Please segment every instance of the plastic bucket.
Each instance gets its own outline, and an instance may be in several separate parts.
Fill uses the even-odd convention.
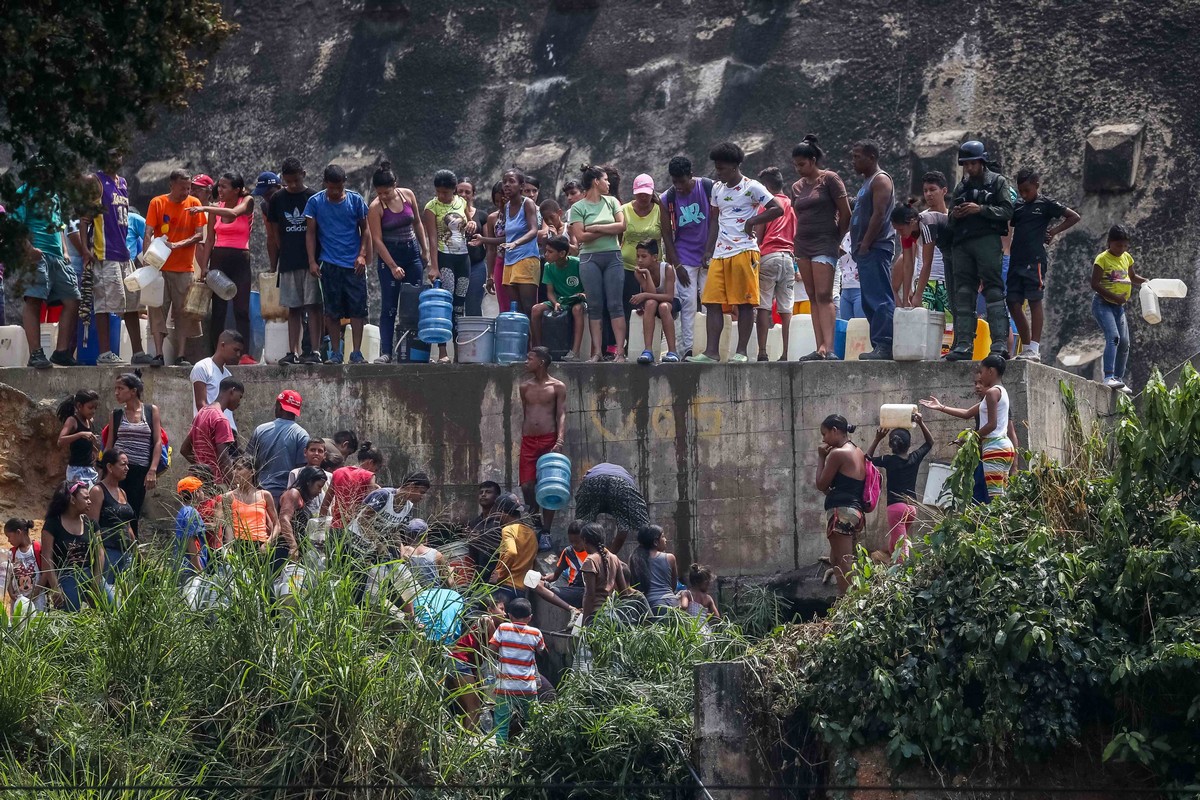
[[[482,317],[460,317],[455,338],[455,345],[458,363],[492,363],[494,355],[494,319]]]
[[[439,552],[445,557],[449,573],[458,585],[465,585],[471,582],[475,576],[476,566],[470,552],[468,544],[464,541],[455,540],[442,543],[438,548]]]
[[[217,269],[213,269],[208,272],[205,282],[215,295],[226,301],[231,300],[237,293],[237,288],[235,283],[226,274]]]
[[[939,500],[944,484],[951,474],[951,465],[938,462],[933,462],[929,464],[922,502],[927,505],[935,506],[939,505]]]

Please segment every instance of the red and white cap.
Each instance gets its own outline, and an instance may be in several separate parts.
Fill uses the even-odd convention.
[[[301,412],[302,402],[302,398],[300,394],[293,390],[284,390],[276,398],[283,411],[295,414],[299,416]]]

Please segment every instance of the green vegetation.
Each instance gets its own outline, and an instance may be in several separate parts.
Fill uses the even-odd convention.
[[[1104,758],[1133,761],[1156,773],[1165,785],[1200,784],[1200,542],[1200,377],[1189,367],[1172,390],[1156,374],[1144,392],[1141,416],[1123,396],[1111,447],[1096,430],[1085,431],[1075,415],[1067,464],[1038,456],[1011,484],[1006,497],[988,507],[965,507],[973,455],[960,452],[953,481],[959,510],[939,522],[921,553],[904,565],[881,568],[862,558],[851,590],[823,625],[786,629],[751,654],[765,680],[763,696],[755,699],[765,735],[778,737],[788,725],[806,727],[830,756],[835,780],[848,780],[854,773],[853,749],[882,743],[894,767],[924,762],[955,770],[1010,757],[1032,763],[1080,740],[1085,730],[1108,733]],[[1074,398],[1064,384],[1064,400],[1074,412]]]

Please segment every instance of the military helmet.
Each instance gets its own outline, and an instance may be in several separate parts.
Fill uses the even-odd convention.
[[[960,145],[958,153],[958,162],[960,165],[972,161],[978,160],[986,162],[988,157],[984,144],[976,140],[971,140],[965,142]]]

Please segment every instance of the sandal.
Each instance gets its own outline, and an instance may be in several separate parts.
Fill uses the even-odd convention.
[[[441,364],[451,364],[452,360],[450,356],[446,355],[448,356],[443,356],[437,359],[436,363]]]
[[[637,363],[644,365],[654,363],[654,357],[653,352],[647,349],[643,351],[637,360]]]
[[[826,360],[827,356],[819,351],[814,351],[798,359],[801,362],[809,362]]]

